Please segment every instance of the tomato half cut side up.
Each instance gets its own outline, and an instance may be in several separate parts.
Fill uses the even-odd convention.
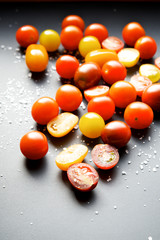
[[[113,36],[109,36],[109,37],[105,39],[102,43],[102,48],[105,49],[116,51],[117,53],[122,49],[124,48],[124,44],[122,40],[118,38]]]
[[[113,168],[118,162],[119,160],[119,156],[118,149],[115,148],[115,147],[108,144],[97,144],[93,149],[91,153],[92,159],[94,163],[97,167],[101,169],[106,170]]]
[[[97,97],[104,96],[108,96],[109,92],[109,87],[105,85],[99,85],[92,87],[85,90],[84,91],[84,95],[85,99],[89,102],[92,98]]]
[[[93,190],[96,186],[98,182],[99,178],[99,176],[96,170],[90,165],[86,163],[77,163],[70,166],[67,171],[67,175],[69,180],[73,187],[80,191],[85,192],[87,192]]]
[[[130,82],[135,88],[137,93],[137,95],[141,97],[143,92],[146,88],[147,87],[152,85],[152,81],[148,78],[144,76],[138,75],[140,74],[136,74],[132,76]]]

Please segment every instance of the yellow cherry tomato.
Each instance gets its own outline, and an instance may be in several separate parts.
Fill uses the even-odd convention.
[[[96,138],[100,136],[103,128],[104,128],[105,124],[105,123],[102,117],[98,114],[93,112],[89,112],[89,113],[84,114],[81,118],[79,122],[79,128],[83,135],[84,135],[89,138]]]
[[[39,41],[40,41],[40,44],[44,46],[48,52],[52,52],[57,50],[60,44],[60,38],[59,34],[55,31],[51,29],[48,29],[46,30],[41,33]]]
[[[118,54],[119,61],[126,67],[130,68],[131,67],[135,66],[139,60],[140,56],[140,54],[138,50],[131,48],[125,48],[121,50],[120,50]]]
[[[142,64],[139,69],[139,72],[141,76],[144,76],[150,79],[152,82],[153,83],[157,82],[160,78],[160,71],[155,65],[151,64]]]
[[[76,126],[78,122],[78,118],[77,116],[73,114],[68,112],[66,112],[59,114],[59,115],[51,120],[47,125],[47,129],[50,134],[55,137],[62,137],[66,135]]]
[[[64,171],[67,171],[70,166],[76,163],[81,163],[86,156],[88,152],[88,148],[84,145],[80,144],[74,144],[65,149],[61,152],[58,155],[55,160],[57,167]]]
[[[97,63],[102,69],[102,65],[103,66],[105,62],[112,60],[118,60],[118,57],[116,52],[111,50],[101,49],[97,49],[99,50],[95,50],[88,53],[85,58],[85,62],[93,62]]]
[[[79,51],[82,56],[85,57],[87,54],[88,53],[94,50],[101,49],[101,45],[99,41],[96,37],[92,36],[87,36],[83,38],[82,38],[79,44]]]

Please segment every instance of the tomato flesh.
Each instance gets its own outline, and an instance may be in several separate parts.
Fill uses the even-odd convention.
[[[84,95],[85,99],[89,102],[92,98],[97,97],[104,96],[108,96],[109,91],[109,87],[105,85],[99,85],[92,87],[85,90],[84,91]]]
[[[118,53],[120,50],[124,48],[124,43],[118,38],[113,36],[109,36],[109,37],[105,39],[102,43],[102,48],[115,51]]]
[[[148,86],[152,85],[152,81],[148,78],[144,76],[142,76],[138,74],[134,75],[131,77],[130,83],[135,87],[137,94],[137,95],[141,97],[143,92],[147,86]]]

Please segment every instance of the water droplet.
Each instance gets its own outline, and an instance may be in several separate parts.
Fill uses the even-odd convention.
[[[144,191],[146,191],[146,188],[144,188]]]
[[[95,215],[98,215],[100,213],[97,211],[95,211]]]
[[[76,130],[80,127],[77,125],[73,128]]]
[[[153,170],[153,172],[157,172],[157,169],[155,167],[151,170]]]
[[[20,215],[23,215],[23,212],[20,212]]]
[[[129,160],[128,163],[129,164],[133,163]]]
[[[142,171],[144,169],[143,165],[141,165],[139,166]]]
[[[144,207],[146,207],[146,204],[144,204]]]
[[[148,136],[148,140],[150,143],[151,139],[151,136]]]
[[[125,153],[128,154],[129,154],[129,152],[126,148]]]
[[[5,187],[7,186],[3,185],[3,189],[7,188]]]
[[[112,180],[110,176],[109,176],[107,180],[107,182],[110,182]]]
[[[124,171],[122,171],[122,175],[126,175],[128,174]]]
[[[159,168],[159,165],[157,163],[156,168]]]
[[[114,209],[117,209],[117,207],[118,206],[114,205]]]
[[[3,177],[2,173],[0,176],[1,177]]]
[[[151,236],[150,237],[149,235],[148,240],[153,240]]]
[[[30,225],[33,225],[32,221],[31,223],[30,221]]]

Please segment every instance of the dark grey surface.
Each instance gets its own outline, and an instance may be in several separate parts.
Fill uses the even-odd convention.
[[[99,171],[100,180],[96,189],[90,193],[85,194],[76,192],[70,185],[65,174],[57,168],[54,161],[55,157],[63,148],[75,143],[89,144],[89,149],[102,140],[99,139],[92,141],[83,137],[78,129],[62,139],[53,139],[44,131],[49,141],[49,151],[45,158],[40,162],[27,161],[22,155],[19,149],[20,138],[27,132],[33,129],[43,130],[37,126],[31,116],[30,112],[33,102],[42,96],[54,97],[58,87],[62,84],[55,70],[55,60],[51,56],[47,71],[42,75],[31,75],[25,64],[24,53],[20,51],[15,39],[15,33],[18,28],[25,24],[35,25],[41,33],[44,29],[52,28],[60,33],[61,23],[64,17],[70,14],[78,14],[85,20],[86,26],[94,22],[102,23],[108,28],[109,34],[121,37],[121,32],[124,25],[131,21],[139,21],[146,30],[146,34],[155,38],[160,47],[160,41],[159,34],[160,30],[159,23],[159,3],[133,3],[83,2],[81,3],[30,3],[26,4],[14,3],[0,4],[0,126],[1,130],[0,141],[0,240],[52,240],[85,240],[92,239],[97,240],[101,239],[116,240],[160,240],[160,234],[160,171],[159,167],[160,161],[160,134],[159,117],[158,113],[151,127],[144,131],[134,131],[130,142],[121,152],[120,162],[114,169],[106,172]],[[138,66],[128,71],[127,79],[138,70]],[[81,117],[86,111],[82,105],[76,113]],[[92,165],[90,151],[84,161]],[[113,119],[123,119],[123,114],[113,117]],[[155,58],[160,55],[159,47]]]

